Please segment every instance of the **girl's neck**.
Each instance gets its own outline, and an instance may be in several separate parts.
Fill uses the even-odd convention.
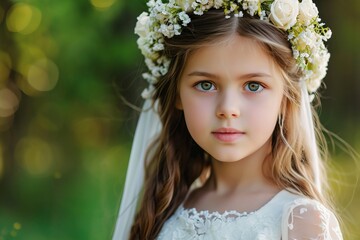
[[[213,159],[210,177],[203,186],[192,191],[184,204],[185,208],[194,208],[198,210],[204,210],[222,212],[230,210],[235,210],[239,212],[251,212],[257,210],[277,194],[281,189],[272,181],[264,176],[262,169],[264,161],[271,161],[271,152],[268,147],[264,147],[247,157],[235,162],[223,162]]]
[[[216,160],[212,160],[212,165],[210,177],[202,187],[196,189],[190,193],[184,205],[187,208],[195,208],[199,210],[203,210],[223,212],[229,210],[235,210],[241,212],[250,212],[258,209],[271,199],[274,195],[280,191],[280,188],[275,185],[272,181],[265,177],[262,170],[264,161],[269,161],[271,157],[270,143],[265,145],[252,154],[235,162],[224,162]]]
[[[214,159],[212,163],[211,175],[207,182],[206,187],[210,191],[214,191],[219,193],[240,192],[254,192],[263,191],[266,189],[274,189],[275,184],[270,180],[264,176],[263,169],[263,165],[264,161],[271,161],[271,151],[269,151],[269,147],[266,143],[266,145],[251,155],[245,158],[235,162],[222,162]]]

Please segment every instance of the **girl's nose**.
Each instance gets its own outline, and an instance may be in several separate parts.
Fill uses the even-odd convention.
[[[240,102],[239,93],[235,90],[230,90],[222,93],[219,97],[218,103],[216,111],[216,116],[219,118],[227,119],[234,118],[238,118],[240,115]]]

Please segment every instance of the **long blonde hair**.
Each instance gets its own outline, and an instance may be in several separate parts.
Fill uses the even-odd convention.
[[[166,40],[164,53],[171,59],[169,71],[157,84],[154,99],[159,104],[158,111],[163,127],[160,135],[150,148],[146,169],[145,186],[141,204],[131,231],[130,239],[154,239],[159,233],[164,223],[175,211],[184,200],[192,184],[210,164],[209,156],[192,139],[187,129],[182,111],[178,110],[175,106],[178,82],[189,54],[200,47],[211,44],[215,44],[220,39],[236,34],[253,39],[259,43],[274,61],[282,73],[285,84],[285,89],[281,113],[272,137],[272,161],[264,161],[263,169],[264,175],[274,182],[281,188],[288,188],[298,192],[310,198],[315,199],[328,206],[327,199],[323,193],[318,190],[315,184],[315,177],[311,167],[310,150],[307,143],[307,137],[303,132],[300,114],[301,97],[300,80],[301,73],[293,57],[286,33],[280,30],[271,24],[248,16],[226,19],[222,10],[210,10],[200,17],[193,14],[191,23],[183,29],[181,35]],[[326,153],[326,145],[321,133],[321,129],[315,110],[313,113],[319,146]],[[322,173],[322,181],[326,183],[325,173]],[[322,154],[321,159],[324,159],[326,154]]]

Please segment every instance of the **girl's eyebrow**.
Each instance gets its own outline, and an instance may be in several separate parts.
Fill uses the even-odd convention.
[[[250,73],[239,76],[238,79],[244,79],[257,78],[261,77],[259,78],[272,78],[273,76],[271,74],[262,72],[257,72],[253,73]]]
[[[261,72],[256,72],[252,73],[248,73],[243,75],[241,75],[236,78],[241,79],[246,79],[260,77],[272,78],[273,76],[267,73]],[[199,76],[213,78],[219,78],[219,76],[218,75],[206,72],[199,71],[196,71],[189,73],[188,76]]]
[[[219,77],[215,74],[210,73],[206,72],[199,71],[195,71],[190,73],[189,72],[188,76],[200,76],[212,78],[217,78]]]

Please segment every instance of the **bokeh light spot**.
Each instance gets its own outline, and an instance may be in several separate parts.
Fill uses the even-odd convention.
[[[32,137],[27,137],[29,138],[24,138],[19,141],[16,147],[16,157],[23,167],[29,174],[34,175],[48,175],[50,172],[54,162],[53,155],[53,151],[50,145],[45,141],[41,139]]]
[[[62,173],[58,171],[54,173],[54,178],[57,179],[61,179],[62,177]]]
[[[21,228],[21,224],[17,222],[15,222],[13,226],[15,230],[20,230]]]
[[[28,4],[22,3],[17,3],[12,6],[8,12],[6,21],[7,27],[9,31],[14,32],[25,34],[29,34],[35,31],[39,26],[41,22],[42,15],[40,10],[39,9]]]
[[[91,4],[96,8],[101,9],[106,9],[110,7],[114,4],[116,0],[91,0]]]
[[[59,71],[57,66],[55,63],[48,59],[42,59],[30,66],[28,73],[28,82],[31,87],[38,91],[49,91],[53,89],[56,85],[58,81],[59,75]]]
[[[0,89],[0,117],[8,117],[14,114],[16,111],[19,105],[20,100],[19,99],[17,95],[11,90],[10,89],[5,87],[5,88]]]
[[[14,238],[17,236],[17,232],[14,230],[13,230],[10,232],[10,236]]]
[[[106,143],[107,137],[107,130],[105,126],[101,120],[100,119],[92,118],[83,118],[85,119],[80,119],[74,122],[73,127],[73,133],[75,138],[81,145],[86,146],[95,147],[99,147]]]

